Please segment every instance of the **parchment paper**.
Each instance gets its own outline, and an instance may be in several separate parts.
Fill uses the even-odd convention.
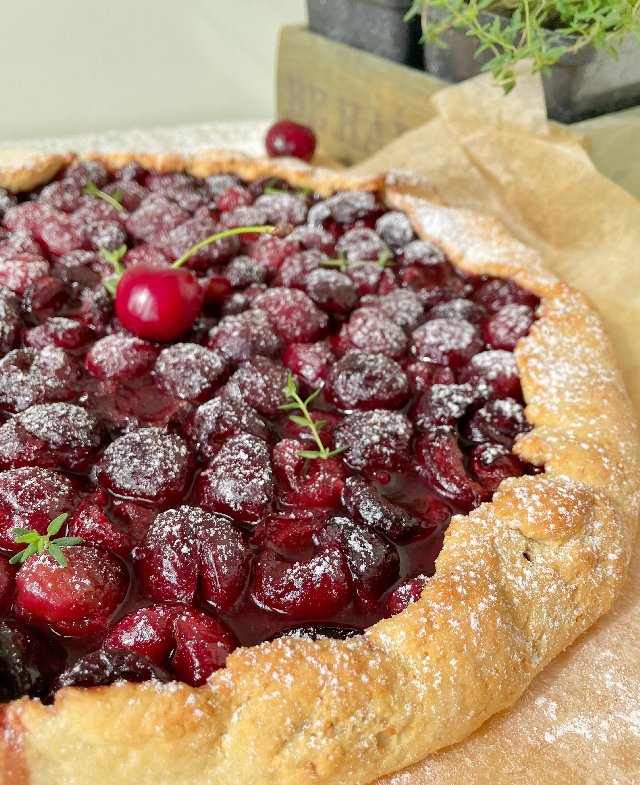
[[[399,168],[427,175],[449,203],[490,212],[499,217],[517,237],[541,251],[551,269],[590,297],[604,318],[636,409],[640,413],[640,202],[597,172],[579,135],[547,123],[540,79],[526,76],[507,98],[483,76],[438,93],[433,99],[439,114],[433,121],[400,137],[355,168],[362,172]],[[493,718],[470,738],[435,755],[416,767],[381,781],[386,785],[632,785],[640,783],[640,581],[640,556],[637,548],[626,585],[613,610],[543,672],[513,708]]]

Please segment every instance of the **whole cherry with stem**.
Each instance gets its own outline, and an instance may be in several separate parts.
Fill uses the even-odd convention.
[[[115,292],[115,308],[117,317],[125,328],[135,335],[150,340],[166,342],[176,339],[188,330],[203,306],[204,294],[196,275],[190,270],[182,267],[188,258],[207,245],[230,236],[245,234],[270,233],[275,230],[275,226],[265,225],[232,228],[208,236],[190,248],[167,268],[160,268],[142,265],[123,270],[120,260],[122,249],[112,252],[101,249],[102,255],[115,266],[116,275],[104,281],[110,292]]]

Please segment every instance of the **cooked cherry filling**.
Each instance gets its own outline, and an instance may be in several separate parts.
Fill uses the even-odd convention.
[[[347,192],[325,198],[292,189],[283,181],[244,182],[229,174],[198,180],[185,174],[157,174],[132,164],[110,174],[99,163],[82,163],[66,170],[42,189],[16,198],[0,190],[0,410],[0,674],[0,695],[5,701],[24,694],[48,698],[59,686],[106,684],[116,680],[175,679],[201,685],[237,645],[249,646],[285,634],[347,637],[415,602],[430,575],[451,516],[489,500],[502,479],[536,471],[511,452],[515,439],[528,428],[512,349],[534,321],[537,298],[508,280],[466,276],[451,266],[440,248],[417,238],[406,215],[386,209],[373,193]],[[183,267],[197,277],[196,318],[178,339],[161,345],[127,332],[116,318],[112,296],[104,285],[119,266],[141,269],[150,281],[198,242],[221,229],[277,224],[275,235],[252,233],[219,239],[191,254]],[[164,320],[172,321],[173,291],[162,291]],[[151,313],[152,334],[162,335],[167,323]]]

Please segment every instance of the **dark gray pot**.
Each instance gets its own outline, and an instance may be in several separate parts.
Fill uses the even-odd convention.
[[[341,42],[403,64],[423,68],[423,56],[420,41],[421,32],[419,18],[414,18],[408,24],[403,19],[411,4],[410,0],[307,0],[309,26],[312,31],[336,41]]]
[[[569,123],[630,107],[640,103],[640,41],[629,35],[622,43],[617,60],[605,52],[590,48],[586,48],[573,55],[566,55],[553,67],[550,76],[543,76],[543,81],[549,117],[560,122]],[[474,59],[474,53],[478,45],[477,39],[466,36],[464,31],[451,29],[445,32],[441,38],[450,46],[445,50],[429,43],[424,46],[426,71],[447,81],[458,82],[478,75],[482,66],[490,59],[490,54],[485,52],[478,59]],[[440,9],[429,9],[428,18],[437,19]],[[494,14],[484,14],[488,20]]]

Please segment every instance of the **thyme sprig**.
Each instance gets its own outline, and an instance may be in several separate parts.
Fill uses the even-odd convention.
[[[111,276],[107,277],[102,280],[103,285],[112,296],[115,297],[115,292],[119,281],[125,269],[121,261],[128,249],[126,244],[123,244],[113,251],[102,246],[99,250],[100,255],[114,268],[115,274]]]
[[[10,564],[25,563],[31,556],[48,551],[61,567],[66,567],[68,562],[60,546],[71,546],[81,544],[84,540],[79,537],[62,537],[50,539],[59,532],[68,517],[68,513],[63,513],[50,522],[44,535],[35,530],[29,530],[22,528],[13,528],[12,532],[16,543],[26,544],[25,548],[9,560]]]
[[[263,192],[265,194],[270,195],[291,194],[302,198],[306,198],[312,194],[312,190],[307,188],[292,188],[286,183],[282,186],[278,186],[278,182],[283,182],[276,178],[271,178],[265,185]]]
[[[297,452],[297,456],[313,460],[319,458],[325,460],[348,450],[350,446],[344,446],[331,450],[323,444],[319,431],[326,424],[325,420],[313,420],[309,411],[309,407],[320,393],[320,389],[313,392],[304,400],[300,397],[295,380],[292,374],[288,374],[287,386],[283,389],[288,399],[292,399],[290,403],[282,404],[278,408],[284,411],[292,411],[299,410],[302,415],[294,414],[289,415],[289,419],[296,424],[309,430],[318,448],[317,450],[301,450]]]
[[[341,273],[346,273],[350,267],[374,264],[384,269],[393,266],[393,261],[390,252],[385,249],[376,260],[353,260],[346,258],[344,252],[339,253],[338,258],[332,259],[326,259],[322,260],[321,265],[328,268],[337,268]]]
[[[124,211],[124,208],[120,202],[124,192],[119,188],[111,195],[98,188],[93,181],[89,181],[83,188],[83,193],[101,199],[119,211]]]
[[[609,0],[414,0],[406,19],[421,15],[424,41],[443,47],[447,46],[442,39],[443,33],[452,28],[464,30],[467,36],[477,39],[476,57],[488,51],[492,58],[482,67],[483,71],[492,73],[495,82],[509,92],[515,85],[517,63],[530,59],[532,72],[549,73],[552,65],[565,55],[574,53],[590,45],[616,56],[618,46],[625,35],[632,34],[640,38],[640,0],[625,0],[613,3]]]

